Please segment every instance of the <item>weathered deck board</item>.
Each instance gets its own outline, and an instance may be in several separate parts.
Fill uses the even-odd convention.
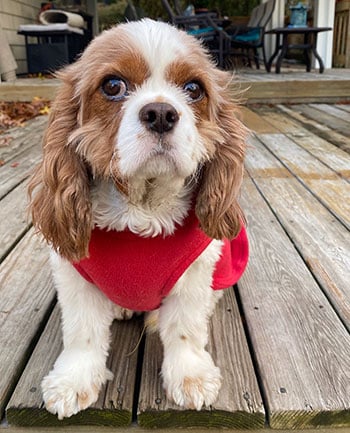
[[[286,106],[279,105],[276,107],[282,111],[269,112],[269,114],[262,117],[265,123],[273,125],[278,131],[283,133],[301,147],[340,175],[350,181],[350,175],[349,158],[348,154],[336,146],[315,134],[306,128],[299,122],[290,118],[288,114],[284,112]],[[255,130],[258,135],[262,133]],[[283,139],[281,145],[285,143]],[[285,148],[284,144],[281,148]]]
[[[246,179],[241,202],[247,214],[251,249],[251,256],[247,270],[239,283],[239,291],[258,365],[268,410],[269,424],[272,428],[289,429],[332,425],[345,426],[350,424],[350,370],[350,338],[343,325],[314,280],[284,231],[250,179]],[[285,179],[281,178],[284,189],[288,189]]]
[[[258,432],[263,426],[290,430],[297,428],[299,433],[306,428],[329,433],[337,426],[346,426],[341,433],[350,429],[350,349],[349,340],[350,320],[350,239],[344,221],[350,219],[346,213],[345,187],[331,193],[339,202],[325,204],[329,179],[343,186],[350,178],[350,139],[334,128],[339,120],[347,125],[348,105],[337,105],[335,112],[329,105],[306,108],[320,112],[320,117],[311,118],[293,105],[243,107],[244,122],[257,133],[248,147],[247,169],[254,180],[246,178],[241,201],[248,217],[251,252],[249,267],[239,286],[240,317],[233,292],[228,292],[231,305],[223,304],[210,329],[210,350],[223,370],[224,384],[218,400],[212,409],[199,412],[183,411],[166,401],[158,373],[162,354],[156,336],[147,336],[140,399],[138,403],[139,421],[144,427],[136,426],[138,385],[134,388],[136,370],[140,374],[143,344],[130,356],[125,356],[136,347],[142,327],[141,320],[113,324],[113,346],[109,362],[117,377],[103,389],[96,406],[63,423],[58,421],[43,409],[39,384],[43,375],[50,369],[61,347],[59,316],[57,310],[46,323],[55,302],[55,298],[47,262],[47,248],[27,232],[29,225],[24,219],[25,180],[31,167],[37,160],[46,117],[39,118],[7,133],[13,138],[9,147],[0,147],[0,158],[6,162],[0,169],[0,262],[0,364],[0,416],[8,402],[9,433],[25,433],[29,427],[16,427],[14,423],[26,425],[42,425],[33,430],[56,431],[59,424],[66,431],[106,431],[104,426],[129,425],[117,428],[122,431],[130,430],[130,421],[133,414],[133,429],[144,432],[146,426],[170,425],[210,427],[210,431],[221,425]],[[245,330],[248,334],[249,352],[241,321],[246,323]],[[260,397],[260,389],[267,413],[266,421]],[[343,224],[333,214],[342,214]],[[36,343],[47,322],[41,341]],[[333,117],[331,125],[323,116]],[[260,383],[258,390],[254,373]],[[250,355],[254,361],[253,371]]]
[[[23,426],[56,426],[79,425],[114,426],[126,426],[131,424],[132,420],[134,389],[137,359],[137,349],[133,353],[139,339],[142,329],[140,320],[136,319],[129,322],[114,322],[112,328],[112,345],[111,354],[107,362],[108,367],[114,374],[113,380],[107,383],[101,391],[99,399],[92,407],[73,416],[60,421],[53,415],[46,411],[43,405],[40,385],[43,378],[51,370],[56,359],[62,349],[61,325],[59,308],[56,307],[41,337],[6,409],[8,423]]]
[[[337,108],[347,112],[350,112],[350,105],[344,104],[335,104],[334,106]]]
[[[37,237],[33,237],[33,232],[29,231],[7,258],[0,264],[0,348],[0,415],[2,415],[4,407],[16,382],[24,367],[32,349],[33,344],[53,303],[55,293],[52,285],[48,263],[48,254],[46,246],[41,243]]]
[[[26,122],[20,127],[11,128],[2,134],[1,137],[7,139],[2,141],[9,143],[6,145],[0,145],[0,158],[6,162],[10,159],[15,157],[26,149],[30,149],[33,145],[37,145],[41,143],[42,138],[48,119],[48,115],[40,116]]]
[[[298,107],[298,111],[304,114],[305,116],[322,123],[332,129],[339,132],[347,137],[350,137],[350,132],[349,123],[343,120],[336,117],[330,115],[322,110],[317,109],[317,104],[313,105],[300,104]]]
[[[17,133],[16,130],[10,130],[8,134],[12,139],[7,147],[0,148],[0,158],[2,161],[0,168],[0,199],[29,176],[33,169],[39,161],[41,153],[41,148],[40,144],[43,136],[43,129],[47,121],[47,117],[42,117],[29,122],[19,131],[22,133]]]
[[[26,208],[26,187],[23,183],[10,193],[1,201],[0,212],[0,219],[1,223],[0,228],[0,262],[13,247],[29,228],[29,223],[27,219]],[[12,214],[12,218],[7,217]],[[15,208],[16,212],[12,212]]]
[[[350,226],[350,183],[348,182],[324,164],[310,155],[309,153],[297,145],[290,138],[280,134],[263,134],[258,137],[264,145],[282,162],[284,166],[304,184],[349,230]]]
[[[332,143],[339,147],[341,149],[349,153],[350,153],[350,143],[349,138],[342,133],[336,129],[332,129],[328,124],[323,122],[321,119],[309,117],[305,115],[301,109],[299,109],[299,104],[291,109],[287,106],[283,106],[283,111],[287,113],[291,117],[299,121],[309,129],[319,136]]]
[[[162,347],[159,337],[155,334],[147,336],[143,365],[143,370],[138,410],[139,425],[150,428],[192,427],[259,428],[264,426],[265,419],[262,401],[244,333],[237,304],[234,296],[233,289],[227,289],[225,295],[220,301],[215,312],[210,325],[208,350],[212,354],[214,362],[221,370],[223,380],[218,399],[211,408],[200,412],[185,410],[168,401],[162,386],[161,379],[159,374],[162,362]]]
[[[245,106],[241,107],[243,117],[243,121],[246,126],[258,134],[271,133],[276,133],[280,131],[271,123],[266,122],[264,118],[249,108]]]
[[[300,184],[280,162],[274,158],[268,150],[256,139],[251,141],[255,151],[249,153],[246,162],[247,169],[285,229],[310,269],[337,310],[346,325],[350,330],[350,291],[349,280],[350,258],[350,233],[342,224],[338,222],[316,198]]]
[[[350,125],[350,114],[341,109],[329,104],[310,104],[310,106],[327,114],[331,116],[333,116],[346,122]]]

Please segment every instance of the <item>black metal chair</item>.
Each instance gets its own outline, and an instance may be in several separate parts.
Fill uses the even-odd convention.
[[[203,41],[213,55],[219,58],[222,56],[223,48],[223,39],[220,35],[219,30],[222,30],[220,25],[222,21],[217,17],[217,13],[209,12],[208,13],[192,14],[187,15],[186,12],[181,10],[179,2],[176,0],[172,0],[173,8],[170,4],[168,0],[161,0],[163,6],[169,17],[169,22],[182,29],[193,36]]]
[[[267,71],[267,62],[264,42],[264,38],[267,25],[271,19],[275,6],[276,0],[268,0],[267,2],[260,5],[253,9],[250,19],[247,26],[230,26],[226,29],[222,29],[218,26],[216,26],[215,21],[211,21],[211,17],[207,18],[211,26],[215,27],[222,40],[222,52],[219,57],[219,66],[223,66],[225,58],[229,56],[240,56],[248,59],[249,66],[251,66],[251,60],[253,59],[258,70],[260,68],[259,61],[259,56],[258,49],[261,48],[263,55],[263,62]],[[253,56],[249,53],[253,51]]]

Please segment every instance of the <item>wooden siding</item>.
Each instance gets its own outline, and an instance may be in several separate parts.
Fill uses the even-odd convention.
[[[25,24],[36,23],[40,8],[41,0],[0,0],[0,22],[2,27],[5,32],[11,48],[18,65],[17,74],[25,73],[27,72],[27,68],[24,37],[16,33],[21,24]]]

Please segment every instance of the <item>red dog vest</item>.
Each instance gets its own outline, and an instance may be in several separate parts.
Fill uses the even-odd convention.
[[[89,247],[89,257],[73,264],[80,274],[88,281],[94,284],[105,293],[107,297],[120,306],[136,311],[150,311],[159,307],[163,298],[167,296],[179,278],[212,241],[199,227],[199,222],[192,211],[182,225],[177,227],[174,234],[164,237],[160,236],[143,238],[127,230],[122,232],[102,230],[97,228],[93,229]],[[248,259],[248,242],[245,228],[243,227],[235,239],[231,241],[225,239],[220,260],[216,264],[212,287],[216,290],[226,288],[236,283],[245,269]]]

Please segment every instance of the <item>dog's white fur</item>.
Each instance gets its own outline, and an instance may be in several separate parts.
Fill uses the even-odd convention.
[[[218,124],[218,105],[224,101],[219,95],[219,85],[214,82],[207,96],[206,116],[217,129],[215,133],[202,131],[199,126],[201,114],[178,85],[167,76],[167,70],[174,60],[190,57],[194,49],[202,53],[199,44],[183,33],[168,25],[145,20],[137,23],[130,23],[99,36],[107,40],[117,30],[123,44],[129,43],[141,53],[150,73],[142,84],[138,83],[119,107],[119,119],[112,111],[109,115],[110,123],[119,122],[111,144],[111,155],[108,170],[112,175],[107,177],[96,164],[89,153],[93,144],[86,146],[86,141],[97,142],[102,131],[96,131],[96,126],[101,127],[99,116],[108,115],[103,111],[88,115],[83,113],[89,102],[82,96],[86,90],[94,68],[107,67],[93,64],[94,42],[86,51],[77,67],[73,65],[68,68],[75,81],[75,99],[80,107],[77,116],[77,123],[67,136],[66,143],[56,151],[55,158],[65,149],[74,148],[74,152],[90,164],[94,184],[90,190],[92,225],[119,231],[127,229],[144,237],[174,234],[176,224],[182,224],[192,204],[199,181],[198,169],[214,158],[215,147],[208,136],[220,143],[224,128]],[[113,376],[106,368],[110,339],[109,327],[114,318],[130,318],[133,313],[115,305],[97,288],[82,277],[72,265],[59,241],[54,241],[52,236],[46,233],[46,237],[56,251],[51,253],[51,263],[60,306],[62,310],[64,349],[48,376],[41,382],[46,408],[60,419],[68,417],[89,406],[97,400],[101,386]],[[220,372],[205,348],[207,343],[207,322],[221,293],[211,289],[213,272],[221,251],[222,241],[214,240],[180,278],[157,312],[160,335],[164,348],[162,375],[166,394],[179,405],[199,410],[203,405],[211,405],[216,399],[221,383]],[[162,101],[172,105],[180,115],[178,123],[171,132],[160,137],[144,128],[139,118],[140,109],[153,101]],[[203,52],[203,61],[207,70],[201,74],[209,82],[215,75],[214,67]],[[40,179],[34,180],[32,190],[45,183],[45,158],[37,175]],[[127,180],[127,195],[115,187],[115,177]],[[45,232],[43,227],[46,222],[38,217],[34,208],[42,205],[39,201],[33,205],[34,222]],[[63,102],[58,98],[55,113],[64,112]],[[49,149],[51,135],[49,130],[46,140]],[[118,36],[114,35],[113,43],[118,44]],[[53,114],[51,125],[57,120]],[[242,176],[238,173],[238,184]]]

